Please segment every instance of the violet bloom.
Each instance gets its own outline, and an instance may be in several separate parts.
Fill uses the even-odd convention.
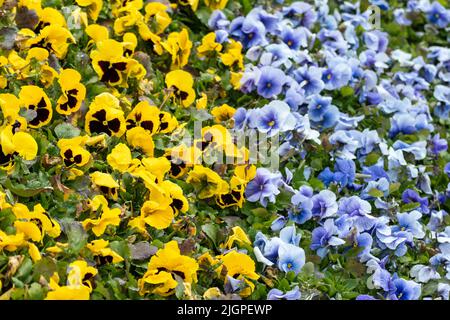
[[[249,120],[247,115],[248,113],[246,109],[241,107],[237,109],[233,116],[234,124],[234,129],[236,130],[240,130],[244,129],[247,125]]]
[[[450,178],[450,162],[449,162],[445,165],[444,169],[444,173],[448,175],[446,176],[449,176]]]
[[[272,220],[271,227],[270,227],[272,231],[278,231],[284,227],[287,222],[287,221],[286,217],[279,215],[278,216],[273,222]]]
[[[448,10],[437,1],[434,1],[427,11],[427,20],[431,23],[436,25],[440,28],[446,28],[447,26],[450,22],[450,11]]]
[[[328,187],[330,183],[334,182],[334,172],[331,171],[329,167],[327,167],[318,175],[318,179],[320,180]]]
[[[269,291],[267,296],[267,300],[300,300],[301,296],[301,293],[298,286],[296,286],[291,290],[290,290],[285,293],[284,294],[281,290],[274,288]]]
[[[264,24],[253,17],[238,17],[233,20],[230,25],[230,34],[238,39],[243,44],[245,48],[249,48],[255,46],[261,45],[266,43],[265,35],[266,31]]]
[[[424,197],[423,198],[419,196],[419,194],[415,191],[411,189],[407,189],[403,192],[402,196],[402,200],[405,204],[412,203],[417,203],[420,205],[418,209],[423,213],[425,214],[429,213],[428,200],[428,198]]]
[[[283,242],[279,247],[278,252],[278,268],[283,271],[287,273],[287,272],[292,271],[297,275],[301,270],[305,263],[305,254],[303,249],[295,245]]]
[[[448,144],[446,140],[447,139],[440,139],[440,137],[439,133],[435,135],[434,135],[431,142],[432,142],[431,147],[431,151],[434,155],[438,155],[438,154],[447,150],[448,148]]]
[[[323,226],[315,228],[312,232],[311,247],[310,245],[311,250],[317,250],[317,255],[322,258],[327,254],[329,246],[337,246],[341,245],[345,243],[345,241],[333,235],[337,234],[337,229],[334,224],[333,219],[329,219],[325,221]]]
[[[291,49],[293,50],[297,50],[301,47],[307,47],[308,43],[307,42],[309,34],[307,29],[303,28],[301,28],[293,29],[289,27],[285,27],[282,31],[280,36],[282,41]]]
[[[313,203],[312,211],[312,215],[321,219],[327,218],[335,215],[338,209],[338,205],[336,201],[336,195],[332,191],[326,190],[322,190],[318,194],[314,195],[311,199]]]
[[[320,68],[312,66],[308,68],[307,66],[303,66],[294,71],[293,74],[294,78],[305,91],[305,95],[307,96],[320,93],[324,88],[324,84],[322,80],[322,72]]]
[[[305,90],[301,87],[295,82],[294,82],[285,93],[285,97],[284,101],[289,105],[292,111],[296,111],[298,110],[300,105],[302,105],[305,101]]]
[[[293,221],[298,224],[302,224],[311,219],[312,215],[312,211],[313,203],[311,199],[313,195],[313,189],[308,186],[303,186],[291,197],[291,202],[294,206],[295,209],[289,210],[289,219]]]
[[[368,233],[364,233],[357,235],[355,239],[354,244],[360,248],[364,249],[358,254],[358,258],[360,258],[360,261],[364,262],[370,259],[373,259],[374,257],[371,253],[372,246],[373,242],[373,240],[372,236]]]
[[[281,182],[281,173],[271,173],[268,169],[262,168],[258,168],[254,179],[248,183],[245,192],[245,196],[247,200],[251,202],[255,202],[259,201],[266,208],[268,201],[273,203],[276,201],[276,197],[280,192],[278,189],[278,187]]]
[[[394,275],[392,281],[392,285],[389,291],[389,298],[392,300],[419,300],[421,293],[421,285],[417,283],[412,280],[405,280]]]
[[[372,30],[374,31],[365,32],[363,37],[366,45],[368,49],[378,52],[385,52],[387,48],[388,44],[388,36],[386,32],[382,32],[378,30]]]
[[[374,296],[366,295],[359,295],[354,299],[357,300],[379,300],[373,297]]]
[[[392,232],[394,233],[402,231],[408,232],[415,238],[421,239],[425,236],[425,232],[423,230],[423,224],[419,221],[423,215],[418,211],[414,210],[408,213],[398,213],[397,216],[398,222],[398,226],[392,226]]]
[[[257,7],[253,9],[247,14],[247,18],[253,18],[258,21],[261,21],[266,29],[269,33],[274,33],[277,29],[279,23],[279,19],[277,15],[270,14],[261,7]]]
[[[432,130],[433,126],[428,123],[427,115],[423,114],[419,114],[417,115],[409,113],[396,113],[391,119],[391,128],[389,132],[389,137],[394,137],[400,133],[409,135],[421,130],[424,129]]]
[[[291,19],[295,26],[303,26],[310,29],[311,27],[317,19],[317,14],[313,6],[305,2],[295,2],[287,7],[283,7],[282,12],[285,18]]]
[[[353,222],[354,227],[360,232],[362,232],[370,229],[374,226],[376,222],[376,218],[370,215],[371,211],[371,206],[369,202],[363,200],[356,196],[352,196],[339,199],[339,207],[338,214],[341,216],[345,216]]]
[[[318,125],[322,126],[325,128],[329,128],[335,125],[339,118],[340,113],[337,107],[331,104],[331,97],[323,97],[318,95],[314,95],[308,107],[308,113],[310,120]]]
[[[328,69],[323,72],[322,79],[325,84],[325,88],[328,90],[333,90],[338,89],[348,84],[352,77],[352,70],[350,66],[350,61],[343,58],[333,58],[328,61]]]
[[[352,184],[355,179],[356,169],[355,164],[352,160],[344,159],[336,159],[335,166],[334,180],[338,183],[343,186],[347,186]]]
[[[281,70],[277,68],[270,66],[265,66],[260,69],[261,73],[257,85],[257,90],[258,94],[265,98],[271,98],[275,97],[281,93],[283,86],[286,82],[286,77],[285,73]]]
[[[270,137],[274,136],[279,132],[284,132],[289,131],[294,129],[296,124],[296,118],[292,114],[289,107],[284,101],[274,100],[257,111],[253,116],[256,117],[251,121],[254,125],[260,132],[265,133]]]
[[[211,14],[209,20],[208,19],[208,24],[209,28],[214,30],[223,29],[227,28],[230,22],[228,20],[223,12],[219,10],[214,10]]]
[[[254,66],[250,66],[250,67],[246,69],[240,81],[241,86],[240,90],[245,93],[249,93],[255,90],[256,90],[256,85],[258,82],[261,75],[261,72],[259,68]]]

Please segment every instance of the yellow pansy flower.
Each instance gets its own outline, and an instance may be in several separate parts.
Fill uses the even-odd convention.
[[[186,182],[192,184],[198,193],[197,194],[198,199],[204,199],[212,197],[218,195],[227,193],[229,189],[228,183],[221,178],[217,173],[210,169],[199,165],[195,165],[193,169],[189,173]]]
[[[165,81],[167,88],[172,90],[172,95],[176,102],[180,103],[182,106],[187,107],[193,103],[195,99],[195,92],[193,88],[193,78],[191,74],[185,71],[181,70],[176,70],[168,73],[165,78]]]
[[[228,2],[228,0],[205,0],[205,2],[206,6],[207,6],[213,10],[221,10],[225,8]]]
[[[172,58],[172,62],[171,69],[177,69],[181,68],[187,64],[190,54],[192,46],[192,42],[190,41],[188,32],[186,28],[183,28],[181,32],[173,32],[169,34],[166,41],[161,42],[161,46],[169,53],[171,54]]]
[[[38,128],[43,126],[47,124],[51,121],[53,112],[51,103],[46,93],[39,87],[32,85],[27,85],[21,87],[19,94],[19,98],[22,106],[35,113],[34,117],[28,121],[28,125],[32,128]]]
[[[101,265],[107,263],[116,263],[120,262],[124,260],[121,256],[114,251],[112,249],[108,248],[110,242],[102,239],[98,239],[100,240],[95,240],[90,242],[86,246],[93,254],[98,263],[97,264]]]
[[[211,114],[215,117],[215,122],[219,123],[221,122],[225,122],[233,118],[234,115],[236,111],[236,109],[232,107],[227,104],[223,104],[222,106],[216,107],[211,110]]]
[[[58,81],[62,90],[62,94],[57,101],[56,109],[58,113],[68,115],[75,112],[79,110],[84,99],[86,95],[86,88],[81,82],[81,76],[79,72],[73,69],[63,69],[60,74]]]
[[[200,58],[205,57],[207,53],[211,52],[215,52],[219,53],[222,49],[222,45],[221,44],[216,42],[216,35],[214,32],[210,32],[202,38],[202,40],[201,45],[197,47],[197,51],[198,55]]]
[[[163,249],[159,249],[153,257],[150,260],[147,271],[142,278],[138,280],[138,285],[140,289],[140,294],[152,293],[164,296],[168,296],[174,293],[174,290],[178,284],[174,277],[174,273],[183,280],[182,281],[189,284],[197,282],[197,272],[199,268],[198,264],[193,258],[186,256],[180,254],[180,250],[176,241],[171,241],[166,243]]]
[[[96,21],[103,6],[103,0],[76,0],[76,2],[79,6],[88,8],[88,13],[90,18],[94,21]]]

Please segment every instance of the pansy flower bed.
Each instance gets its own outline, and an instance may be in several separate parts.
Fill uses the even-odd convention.
[[[0,0],[0,299],[83,299],[251,299],[255,300],[368,299],[407,300],[450,298],[450,156],[448,149],[450,122],[450,8],[446,0],[276,1],[242,0],[125,1],[79,0]]]

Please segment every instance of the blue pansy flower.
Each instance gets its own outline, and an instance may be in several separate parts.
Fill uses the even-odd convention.
[[[446,139],[441,139],[439,133],[435,135],[434,135],[431,142],[431,151],[434,155],[438,155],[439,153],[447,151],[448,147],[448,143]]]
[[[317,94],[321,92],[325,86],[324,82],[322,80],[322,71],[320,68],[312,66],[308,67],[306,66],[302,66],[294,71],[293,74],[294,78],[305,91],[305,96],[309,96],[313,94]]]
[[[405,231],[410,233],[415,238],[421,239],[425,236],[425,232],[423,230],[423,226],[420,222],[422,215],[418,210],[414,210],[408,213],[398,213],[397,216],[398,221],[398,225],[392,227],[393,234],[400,231]]]
[[[280,35],[281,40],[291,49],[293,50],[297,50],[301,47],[306,47],[308,38],[310,35],[310,31],[309,33],[308,29],[302,27],[294,29],[289,27],[284,27]]]
[[[291,197],[291,202],[294,206],[294,209],[289,210],[289,219],[293,221],[298,224],[302,224],[311,219],[312,215],[312,211],[313,203],[311,199],[313,192],[311,187],[304,186]]]
[[[450,178],[450,162],[449,162],[445,165],[444,169],[444,173],[448,175],[446,176],[449,176]]]
[[[434,1],[428,9],[426,13],[427,19],[430,23],[437,25],[440,28],[446,28],[447,26],[450,22],[450,11],[443,6],[437,1]]]
[[[300,272],[305,263],[305,254],[303,249],[297,246],[283,242],[278,249],[278,268],[285,272],[293,271],[296,275]]]
[[[313,205],[312,209],[311,209],[313,217],[318,217],[316,218],[322,219],[327,218],[333,216],[337,213],[338,207],[336,200],[336,195],[332,191],[326,190],[322,190],[311,198]]]
[[[311,5],[305,2],[298,1],[291,4],[290,6],[282,8],[282,13],[285,18],[291,19],[295,26],[303,26],[309,29],[313,25],[317,19],[317,14],[314,9]]]
[[[281,93],[283,86],[286,82],[286,77],[285,73],[281,70],[277,68],[269,66],[265,66],[260,69],[261,74],[257,83],[257,90],[258,94],[265,98],[271,98],[275,97]]]
[[[421,285],[417,283],[412,280],[407,280],[397,277],[395,274],[392,281],[392,285],[389,291],[389,298],[392,300],[416,300],[420,298],[421,292]]]
[[[336,159],[335,165],[334,168],[335,171],[334,176],[334,181],[338,183],[343,186],[346,186],[351,184],[354,182],[356,173],[356,167],[354,161],[347,159]]]
[[[275,288],[269,291],[267,296],[267,300],[300,300],[301,296],[301,293],[298,286],[295,286],[294,288],[284,293],[280,290]]]
[[[352,71],[348,63],[345,59],[339,58],[334,58],[333,60],[329,61],[328,65],[328,69],[323,72],[322,79],[324,83],[327,90],[333,90],[341,88],[347,85],[351,79],[352,75]]]
[[[345,216],[353,222],[353,226],[360,232],[362,232],[370,229],[374,226],[376,222],[376,218],[370,215],[372,209],[370,203],[355,196],[345,197],[339,200],[339,204],[338,215]]]
[[[211,14],[208,20],[208,25],[211,29],[216,30],[223,29],[227,28],[230,23],[226,16],[222,11],[218,10],[214,10]]]
[[[317,255],[322,258],[326,255],[331,245],[332,247],[341,245],[345,243],[345,241],[335,236],[338,230],[333,221],[333,219],[327,219],[324,224],[324,225],[316,228],[312,231],[311,246],[310,245],[311,250],[317,250]]]
[[[249,182],[246,188],[245,192],[245,196],[247,200],[251,202],[255,202],[259,201],[266,208],[268,201],[275,203],[275,197],[281,192],[277,189],[281,182],[281,174],[277,173],[271,173],[268,169],[264,168],[258,168],[254,179]]]
[[[402,196],[402,200],[405,204],[412,203],[417,203],[420,205],[418,209],[419,210],[423,213],[425,214],[429,213],[428,200],[428,198],[424,197],[423,198],[419,196],[419,194],[415,191],[411,189],[407,189],[403,192]]]
[[[311,121],[316,124],[324,127],[325,128],[329,128],[335,125],[339,118],[340,113],[337,107],[331,104],[331,97],[324,97],[317,95],[312,97],[311,101],[308,106],[308,115]]]
[[[271,224],[271,227],[270,227],[272,231],[278,231],[282,229],[285,225],[287,222],[287,221],[286,217],[279,215],[278,216]]]
[[[270,138],[280,132],[284,132],[289,131],[294,129],[296,124],[296,118],[293,116],[289,107],[284,101],[274,100],[253,114],[252,125],[257,128],[260,132],[266,133]]]

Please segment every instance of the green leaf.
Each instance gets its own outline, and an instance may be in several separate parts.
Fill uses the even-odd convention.
[[[88,236],[86,232],[81,223],[70,218],[65,218],[61,220],[61,222],[63,231],[67,236],[69,244],[69,247],[73,253],[77,253],[84,247],[87,242]]]
[[[206,224],[201,227],[202,231],[212,240],[215,245],[217,245],[217,241],[218,231],[219,229],[217,225],[210,223],[208,224]]]
[[[16,274],[15,273],[15,277],[19,279],[22,278],[22,279],[29,275],[30,274],[32,270],[33,264],[30,258],[26,257],[20,266]]]
[[[43,300],[45,296],[44,295],[43,289],[41,285],[37,283],[32,283],[28,290],[27,291],[28,299],[35,300]]]
[[[53,259],[44,257],[43,258],[35,263],[33,270],[33,277],[37,282],[41,276],[48,278],[53,275],[53,273],[57,271],[57,267]]]
[[[239,1],[241,2],[245,16],[248,12],[250,12],[252,8],[252,4],[251,4],[250,0],[243,0]]]
[[[9,179],[5,181],[5,187],[9,190],[16,195],[23,197],[32,197],[37,195],[43,192],[52,191],[53,189],[52,187],[48,186],[36,188],[26,188],[28,187],[22,184],[13,184],[10,179]]]
[[[14,46],[16,38],[17,33],[17,29],[12,27],[5,27],[0,30],[0,48],[1,48],[5,50],[11,50]]]
[[[396,182],[389,185],[389,191],[391,194],[395,192],[400,188],[401,184],[398,182]]]
[[[341,95],[345,97],[350,96],[352,96],[354,93],[354,91],[352,87],[346,86],[341,88]]]
[[[375,188],[373,188],[369,190],[368,194],[373,197],[380,198],[378,197],[383,197],[384,195],[385,194],[381,191]]]
[[[80,129],[73,126],[69,123],[62,123],[58,125],[57,125],[54,130],[56,135],[59,139],[68,139],[79,136],[81,132],[81,130]]]
[[[401,211],[410,211],[415,209],[419,207],[420,207],[420,203],[416,202],[411,202],[413,203],[409,203],[401,206]]]

